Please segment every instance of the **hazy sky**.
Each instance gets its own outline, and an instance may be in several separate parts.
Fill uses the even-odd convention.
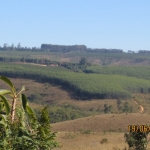
[[[91,48],[112,48],[123,49],[124,51],[131,50],[137,51],[141,49],[144,50],[150,50],[150,0],[4,0],[0,2],[0,46],[3,46],[4,43],[17,45],[20,41],[21,46],[35,47],[40,47],[42,43],[50,44],[67,45],[83,44]]]

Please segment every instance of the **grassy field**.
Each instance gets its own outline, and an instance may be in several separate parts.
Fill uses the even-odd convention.
[[[150,114],[145,114],[134,113],[130,114],[114,114],[100,115],[88,117],[71,121],[67,121],[65,122],[52,124],[52,130],[58,132],[57,135],[57,140],[60,141],[61,145],[62,145],[59,149],[66,150],[70,149],[71,150],[83,149],[84,150],[100,150],[98,149],[105,150],[124,150],[124,148],[128,146],[125,142],[124,135],[125,132],[128,132],[128,125],[135,125],[150,124]],[[103,139],[107,139],[107,142],[102,143]],[[147,147],[150,148],[150,142]]]
[[[124,134],[123,133],[107,132],[93,132],[89,134],[85,134],[78,132],[58,132],[57,135],[57,139],[60,143],[60,148],[56,148],[56,150],[124,150],[125,147],[127,147],[127,145],[125,142],[124,138]],[[109,141],[106,143],[102,143],[101,145],[101,141],[103,141],[103,139],[107,139]]]
[[[68,121],[57,123],[52,124],[53,130],[56,131],[66,131],[73,132],[82,131],[101,132],[110,132],[108,131],[117,132],[127,132],[128,130],[128,125],[133,125],[150,124],[150,115],[148,114],[131,113],[127,114],[123,113],[124,114],[105,114],[86,117],[70,121]]]

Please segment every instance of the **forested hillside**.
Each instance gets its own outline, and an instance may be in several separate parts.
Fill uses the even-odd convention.
[[[150,67],[148,66],[103,66],[105,67],[99,66],[91,66],[87,67],[84,71],[86,73],[90,73],[103,74],[107,74],[111,75],[109,74],[116,75],[114,74],[121,75],[129,76],[133,77],[145,79],[150,79]]]
[[[47,67],[26,65],[2,63],[0,65],[0,74],[6,76],[15,78],[19,77],[33,79],[42,82],[49,82],[57,85],[61,85],[72,93],[76,99],[80,98],[83,99],[87,99],[98,98],[102,99],[109,98],[115,99],[120,98],[125,99],[130,98],[132,97],[132,93],[149,93],[150,91],[150,82],[149,80],[134,78],[136,77],[131,77],[123,75],[123,76],[119,75],[101,74],[94,74],[76,73],[61,67]]]

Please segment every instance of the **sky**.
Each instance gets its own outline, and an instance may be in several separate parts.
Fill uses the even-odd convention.
[[[19,42],[24,47],[39,47],[43,44],[72,45],[85,45],[89,48],[110,48],[123,49],[123,51],[134,50],[134,51],[143,50],[150,50],[150,6],[150,0],[20,0],[6,0],[0,2],[0,47],[5,43],[9,45],[13,44],[16,46]]]

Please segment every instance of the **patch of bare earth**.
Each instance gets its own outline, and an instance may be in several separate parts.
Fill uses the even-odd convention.
[[[13,62],[11,63],[22,64],[26,64],[39,66],[46,66],[48,65],[37,64],[33,63],[29,63],[17,62]]]
[[[60,62],[70,62],[71,60],[71,58],[60,58]]]
[[[92,59],[92,64],[96,64],[97,65],[102,64],[102,61],[99,59],[94,59],[93,61]]]
[[[127,65],[127,66],[131,64],[131,60],[126,60],[128,59],[124,60],[121,60],[113,63],[112,62],[110,66],[116,66],[123,65]]]
[[[149,60],[145,60],[141,62],[137,62],[133,60],[129,59],[124,59],[126,60],[123,59],[121,60],[120,60],[116,62],[111,63],[110,66],[112,66],[116,65],[117,66],[122,65],[126,66],[133,65],[134,66],[135,65],[140,66],[138,65],[143,66],[141,65],[145,66],[149,66],[150,65],[150,61]]]
[[[141,105],[135,100],[133,100],[135,104],[139,105],[140,107],[140,113],[144,113],[144,107]]]

